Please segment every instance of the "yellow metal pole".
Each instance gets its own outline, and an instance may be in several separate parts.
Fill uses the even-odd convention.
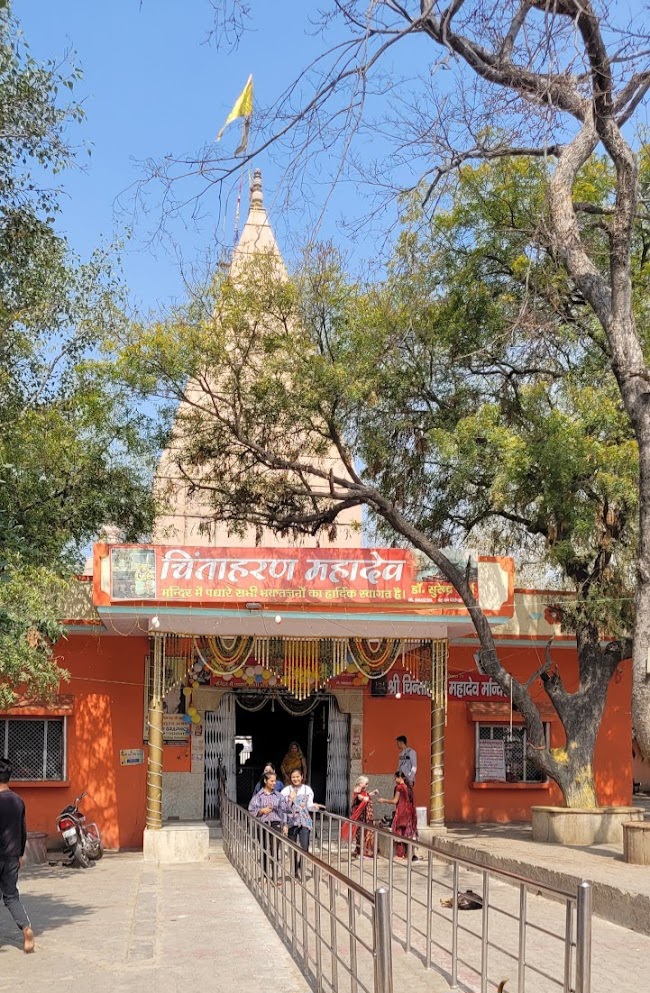
[[[447,667],[447,656],[448,644],[446,640],[432,641],[431,733],[431,787],[429,817],[430,828],[444,828],[445,818],[444,787],[444,740],[446,719]]]
[[[148,719],[149,735],[146,810],[146,827],[151,830],[160,830],[162,826],[162,771],[163,749],[163,710],[162,705],[164,657],[164,636],[153,635],[153,657],[152,676],[150,686],[149,715]]]

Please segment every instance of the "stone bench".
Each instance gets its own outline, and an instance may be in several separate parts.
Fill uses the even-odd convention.
[[[639,807],[602,807],[593,809],[587,808],[582,809],[546,806],[532,806],[532,836],[534,841],[564,845],[587,846],[602,844],[620,844],[623,838],[623,824],[630,822],[643,822],[645,810]]]
[[[650,866],[650,821],[632,821],[623,824],[624,862]]]

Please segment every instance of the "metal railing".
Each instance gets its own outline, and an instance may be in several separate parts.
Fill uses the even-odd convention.
[[[245,810],[222,795],[221,816],[225,853],[290,946],[293,957],[302,963],[303,969],[319,993],[393,993],[393,981],[390,902],[388,891],[380,886],[372,892],[326,862],[304,851],[286,837],[261,823]]]
[[[398,837],[385,828],[361,824],[321,810],[314,817],[314,852],[321,862],[374,891],[383,886],[388,891],[392,934],[407,952],[419,957],[427,969],[433,967],[444,974],[453,988],[461,987],[486,993],[509,978],[508,990],[513,989],[516,974],[516,993],[557,993],[591,993],[591,885],[583,881],[574,893],[538,882],[531,877],[492,868],[470,858],[451,856],[430,845]],[[476,896],[477,910],[465,913],[459,904],[458,893],[471,887]],[[398,846],[404,846],[405,858],[399,858]],[[349,841],[341,837],[344,824]]]

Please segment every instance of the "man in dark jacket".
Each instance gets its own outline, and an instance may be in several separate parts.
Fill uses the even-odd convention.
[[[23,934],[23,946],[26,953],[33,952],[35,946],[33,930],[30,921],[20,900],[17,884],[19,870],[24,863],[24,854],[26,842],[25,808],[23,800],[8,787],[11,774],[11,765],[7,760],[0,758],[0,893],[6,906]]]

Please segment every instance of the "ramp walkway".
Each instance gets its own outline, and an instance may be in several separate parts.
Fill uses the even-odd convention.
[[[259,904],[224,855],[221,842],[214,842],[209,862],[169,866],[145,865],[140,854],[108,854],[91,870],[76,870],[57,865],[34,866],[21,872],[21,895],[34,925],[37,946],[35,955],[24,956],[20,934],[0,902],[0,991],[15,993],[69,993],[73,988],[89,993],[182,993],[205,990],[211,993],[310,993],[310,987]]]

